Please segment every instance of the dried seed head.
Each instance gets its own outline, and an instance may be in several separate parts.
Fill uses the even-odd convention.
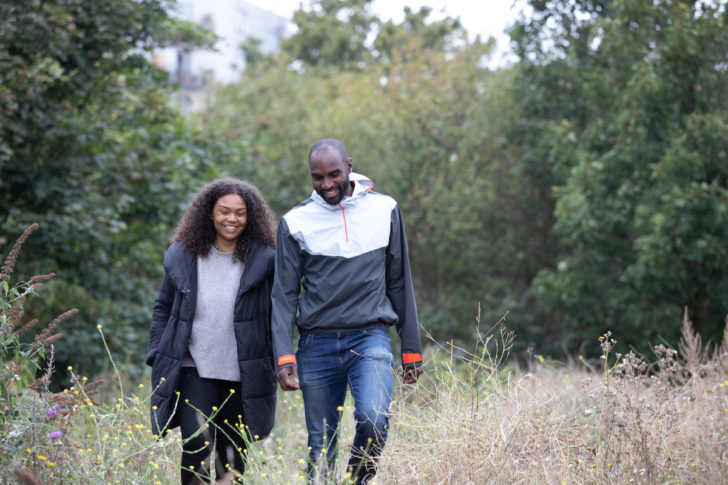
[[[34,223],[26,229],[16,241],[14,245],[0,270],[0,281],[4,281],[8,280],[12,272],[20,250],[23,244],[27,239],[38,227],[38,223]]]
[[[48,346],[54,343],[58,340],[63,336],[63,335],[64,334],[59,332],[44,339],[41,342],[44,347]]]
[[[13,335],[15,335],[19,336],[24,334],[39,322],[38,321],[37,319],[32,319],[25,324],[19,329],[13,332]]]
[[[53,272],[50,273],[32,276],[30,279],[30,282],[35,284],[36,283],[41,283],[47,281],[48,281],[57,275]]]
[[[25,296],[21,296],[18,300],[15,301],[7,313],[7,320],[11,328],[16,328],[20,322],[21,319],[24,313],[23,305],[25,301]]]

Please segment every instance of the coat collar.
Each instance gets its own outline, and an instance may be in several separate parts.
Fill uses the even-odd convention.
[[[251,248],[245,268],[242,274],[238,293],[241,294],[258,285],[269,273],[268,266],[272,264],[272,255],[273,249],[254,240]],[[271,251],[269,255],[265,255],[267,251]]]
[[[349,175],[349,179],[354,185],[352,195],[347,197],[344,197],[340,203],[336,205],[332,205],[328,203],[314,190],[311,195],[311,199],[320,206],[326,209],[334,211],[342,207],[345,207],[356,204],[360,198],[370,191],[373,190],[374,184],[372,180],[365,176],[352,171]]]
[[[175,242],[170,248],[165,259],[165,271],[175,284],[181,291],[197,293],[197,255],[192,251],[183,247],[180,243]],[[254,240],[245,268],[241,277],[238,293],[243,293],[258,285],[270,272],[268,267],[272,265],[274,249]]]
[[[196,278],[197,274],[196,267],[197,257],[194,252],[184,247],[178,242],[174,242],[166,254],[164,263],[165,271],[175,284],[181,291],[187,291],[196,290]]]

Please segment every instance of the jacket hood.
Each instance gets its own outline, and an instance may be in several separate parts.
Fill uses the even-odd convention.
[[[354,188],[351,196],[345,196],[340,203],[340,205],[345,206],[356,203],[357,200],[368,192],[373,190],[374,182],[366,176],[352,171],[349,175],[349,180],[354,183]],[[315,190],[312,193],[311,198],[318,204],[331,210],[335,210],[339,208],[339,204],[335,205],[328,204]]]

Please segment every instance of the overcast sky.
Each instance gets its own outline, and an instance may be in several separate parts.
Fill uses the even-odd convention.
[[[508,50],[508,36],[502,31],[517,18],[518,14],[526,0],[373,0],[372,5],[374,13],[384,21],[392,19],[397,23],[403,19],[403,10],[405,6],[409,6],[415,11],[424,5],[432,8],[432,18],[440,18],[446,15],[459,18],[472,39],[477,33],[484,40],[492,36],[497,40],[497,46],[496,57],[502,57]],[[289,19],[301,2],[305,6],[310,5],[310,0],[246,0],[251,3]],[[499,64],[497,59],[492,60]]]

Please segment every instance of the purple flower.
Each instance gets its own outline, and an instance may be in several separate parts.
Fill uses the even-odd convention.
[[[49,439],[54,440],[58,439],[62,437],[62,432],[58,431],[53,431],[55,432],[48,433],[47,436]]]
[[[57,415],[59,411],[63,406],[63,404],[56,404],[50,409],[46,413],[48,417],[53,417]]]

